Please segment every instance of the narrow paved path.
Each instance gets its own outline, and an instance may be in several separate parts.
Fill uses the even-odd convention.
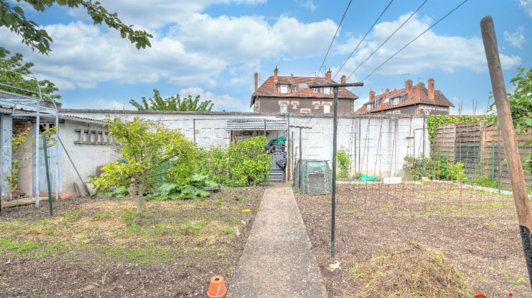
[[[229,285],[229,297],[326,297],[326,290],[315,258],[311,250],[311,245],[291,187],[282,185],[269,188],[265,191],[260,207],[247,242],[232,281]]]

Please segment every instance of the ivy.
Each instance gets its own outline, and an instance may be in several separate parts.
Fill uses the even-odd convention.
[[[430,144],[433,145],[434,143],[434,139],[436,128],[442,126],[450,124],[469,122],[478,122],[484,120],[488,120],[490,116],[466,116],[444,115],[434,115],[427,117],[427,126],[429,137]]]

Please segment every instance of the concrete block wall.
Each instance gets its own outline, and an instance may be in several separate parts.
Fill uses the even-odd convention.
[[[7,196],[10,192],[10,188],[8,178],[11,174],[12,160],[12,133],[13,129],[12,125],[13,123],[11,115],[5,114],[0,114],[0,196]]]
[[[392,176],[398,174],[404,164],[404,156],[420,156],[423,152],[423,142],[425,149],[425,156],[429,156],[430,150],[427,129],[423,130],[424,117],[392,115],[376,115],[374,116],[358,116],[340,117],[338,124],[338,149],[346,150],[351,157],[352,171],[381,176]],[[63,114],[99,119],[112,118],[117,117],[124,120],[131,120],[135,117],[156,121],[171,129],[178,129],[190,140],[195,140],[200,147],[227,146],[230,141],[230,132],[226,130],[226,121],[232,119],[284,119],[291,125],[312,127],[312,129],[304,129],[302,135],[302,140],[303,159],[326,160],[330,162],[332,158],[332,128],[333,120],[331,116],[300,115],[266,114],[242,113],[217,113],[205,114],[183,113],[162,113],[127,111],[101,111],[79,110],[65,110]],[[289,137],[288,146],[294,145],[294,150],[299,147],[299,129],[292,129],[279,133]],[[294,156],[290,156],[290,160],[294,161]],[[290,139],[293,131],[294,140]]]

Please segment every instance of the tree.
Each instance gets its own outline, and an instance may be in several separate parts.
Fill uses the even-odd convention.
[[[527,134],[532,128],[532,100],[531,96],[532,92],[532,69],[525,70],[524,66],[518,68],[518,73],[515,77],[511,79],[510,83],[515,87],[512,93],[508,93],[508,99],[512,116],[513,123],[516,133],[521,134]],[[530,153],[524,157],[523,166],[526,171],[532,176],[532,153]],[[491,114],[495,114],[495,103],[490,105],[490,110]],[[493,117],[491,122],[496,122],[498,117]],[[530,146],[532,142],[528,141],[524,146]]]
[[[56,93],[58,90],[53,82],[46,80],[42,80],[38,81],[27,76],[32,74],[31,69],[34,65],[32,62],[23,62],[23,56],[18,53],[11,55],[10,51],[0,47],[0,90],[2,90],[15,93],[34,97],[38,97],[40,87],[42,98],[46,100],[52,100],[56,101],[60,99],[60,95]]]
[[[137,191],[137,213],[141,213],[144,207],[144,194],[154,189],[163,181],[170,181],[179,186],[186,185],[194,173],[196,164],[194,163],[196,151],[193,143],[187,140],[179,131],[166,129],[152,121],[146,121],[136,117],[130,122],[123,122],[116,118],[106,124],[109,130],[109,134],[120,147],[122,160],[105,165],[102,169],[103,173],[97,178],[92,181],[100,191],[109,191],[112,187],[134,185]]]
[[[128,38],[131,43],[136,45],[138,49],[152,46],[149,39],[153,36],[142,30],[135,30],[121,21],[116,13],[111,13],[101,5],[99,1],[85,0],[19,0],[15,1],[7,0],[0,0],[0,27],[6,27],[22,37],[22,42],[27,45],[43,54],[48,54],[51,50],[52,39],[45,30],[41,28],[33,21],[27,18],[21,5],[16,5],[21,2],[38,11],[42,12],[54,5],[65,6],[71,8],[84,8],[95,24],[105,23],[109,27],[117,30],[120,34],[122,38]]]
[[[179,93],[178,95],[162,98],[158,89],[153,89],[153,97],[151,98],[141,97],[141,104],[132,98],[129,103],[139,110],[145,110],[168,111],[186,111],[209,112],[212,110],[214,104],[209,100],[200,101],[200,96],[196,95],[193,99],[191,95],[189,95],[181,100]]]

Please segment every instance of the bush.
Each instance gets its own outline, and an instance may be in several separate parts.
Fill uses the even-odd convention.
[[[427,158],[415,158],[408,156],[404,158],[406,162],[403,168],[404,172],[407,174],[407,178],[415,180],[421,180],[424,176],[432,180],[464,181],[468,180],[464,170],[464,163],[452,163],[444,156],[435,156]]]
[[[203,173],[206,174],[215,181],[230,186],[240,187],[260,184],[268,181],[272,161],[269,154],[266,152],[265,148],[267,141],[266,137],[262,136],[257,136],[240,141],[229,145],[226,149],[219,147],[214,148],[205,152],[203,158],[204,169]]]
[[[337,162],[338,178],[344,178],[348,177],[350,170],[350,158],[348,154],[345,150],[339,150],[336,156]]]

